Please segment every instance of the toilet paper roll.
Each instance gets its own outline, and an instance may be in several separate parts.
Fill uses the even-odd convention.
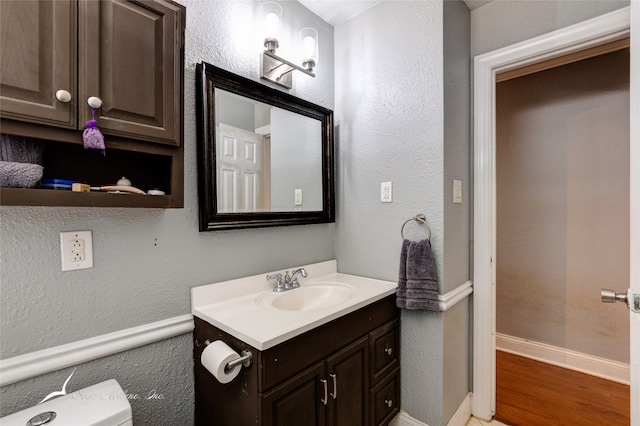
[[[202,365],[213,374],[213,375],[220,383],[225,384],[231,382],[239,374],[242,367],[242,364],[235,366],[232,370],[227,370],[226,366],[229,362],[239,358],[241,356],[227,345],[227,344],[220,340],[216,340],[207,346],[202,353],[201,358]]]

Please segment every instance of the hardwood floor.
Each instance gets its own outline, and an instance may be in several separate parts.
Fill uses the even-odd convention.
[[[630,426],[630,386],[622,384],[500,351],[496,351],[496,412],[495,419],[512,426]]]

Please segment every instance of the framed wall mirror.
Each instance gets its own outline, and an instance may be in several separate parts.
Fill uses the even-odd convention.
[[[198,162],[200,231],[228,229],[335,222],[333,136],[333,115],[332,111],[204,62],[197,65]]]

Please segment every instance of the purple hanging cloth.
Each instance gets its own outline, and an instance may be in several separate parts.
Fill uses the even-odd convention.
[[[95,118],[95,110],[96,109],[92,108],[92,119],[86,122],[86,127],[83,133],[83,140],[85,149],[98,149],[102,150],[103,157],[106,155],[106,147],[104,141],[104,137],[97,125]]]

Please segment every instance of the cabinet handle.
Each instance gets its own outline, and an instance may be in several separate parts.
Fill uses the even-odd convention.
[[[324,398],[321,398],[321,402],[325,405],[327,405],[328,401],[327,390],[328,392],[327,385],[327,380],[321,379],[319,380],[323,383],[324,391]]]
[[[56,91],[55,95],[57,100],[63,103],[67,103],[71,101],[72,96],[71,95],[68,91],[61,89],[57,91]]]
[[[384,352],[386,354],[390,356],[393,354],[393,349],[390,347],[385,347]]]
[[[87,99],[87,103],[90,107],[95,109],[100,108],[103,104],[102,100],[98,97],[96,97],[92,96]]]
[[[391,408],[393,405],[393,400],[389,399],[385,399],[384,403],[387,407]]]
[[[334,400],[335,399],[337,398],[337,379],[336,374],[330,374],[330,375],[333,379],[333,393],[330,394],[331,398],[332,396]]]

